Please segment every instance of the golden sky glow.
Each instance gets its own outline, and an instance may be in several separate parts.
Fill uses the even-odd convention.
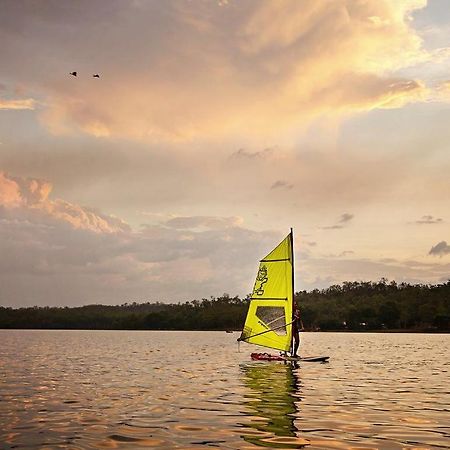
[[[297,287],[305,290],[348,280],[387,278],[417,282],[442,282],[450,278],[450,170],[449,126],[450,12],[444,0],[341,0],[157,1],[41,2],[39,9],[23,0],[5,0],[0,18],[0,251],[9,257],[0,266],[0,304],[72,304],[134,300],[186,300],[224,293],[245,295],[250,288],[257,260],[293,226],[297,236]],[[68,286],[56,295],[54,284]]]

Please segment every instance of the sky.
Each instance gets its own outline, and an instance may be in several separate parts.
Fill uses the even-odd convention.
[[[450,10],[447,0],[165,0],[79,0],[0,0],[0,306],[115,304],[150,301],[181,302],[224,294],[244,296],[251,291],[259,261],[294,227],[296,266],[296,290],[320,289],[346,281],[386,279],[398,282],[437,284],[450,280]]]

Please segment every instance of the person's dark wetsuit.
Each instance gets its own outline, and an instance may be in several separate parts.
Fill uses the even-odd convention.
[[[300,339],[299,332],[303,329],[303,325],[300,317],[300,313],[298,309],[294,309],[293,316],[292,330],[294,342],[292,357],[297,357],[297,351],[300,343]]]

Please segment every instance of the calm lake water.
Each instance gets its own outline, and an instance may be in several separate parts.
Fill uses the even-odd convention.
[[[298,367],[278,362],[252,362],[249,355],[256,347],[241,343],[239,353],[236,339],[239,333],[209,332],[55,331],[0,330],[0,445],[1,449],[24,448],[120,448],[213,448],[250,449],[259,447],[325,449],[429,449],[450,447],[450,393],[449,376],[450,335],[326,333],[304,333],[302,347],[302,355],[330,355],[330,363],[303,363]]]

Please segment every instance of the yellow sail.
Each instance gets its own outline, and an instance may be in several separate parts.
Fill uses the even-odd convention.
[[[292,334],[293,276],[292,232],[273,250],[265,258],[261,260],[243,330],[239,340],[258,345],[289,352],[291,345]]]

